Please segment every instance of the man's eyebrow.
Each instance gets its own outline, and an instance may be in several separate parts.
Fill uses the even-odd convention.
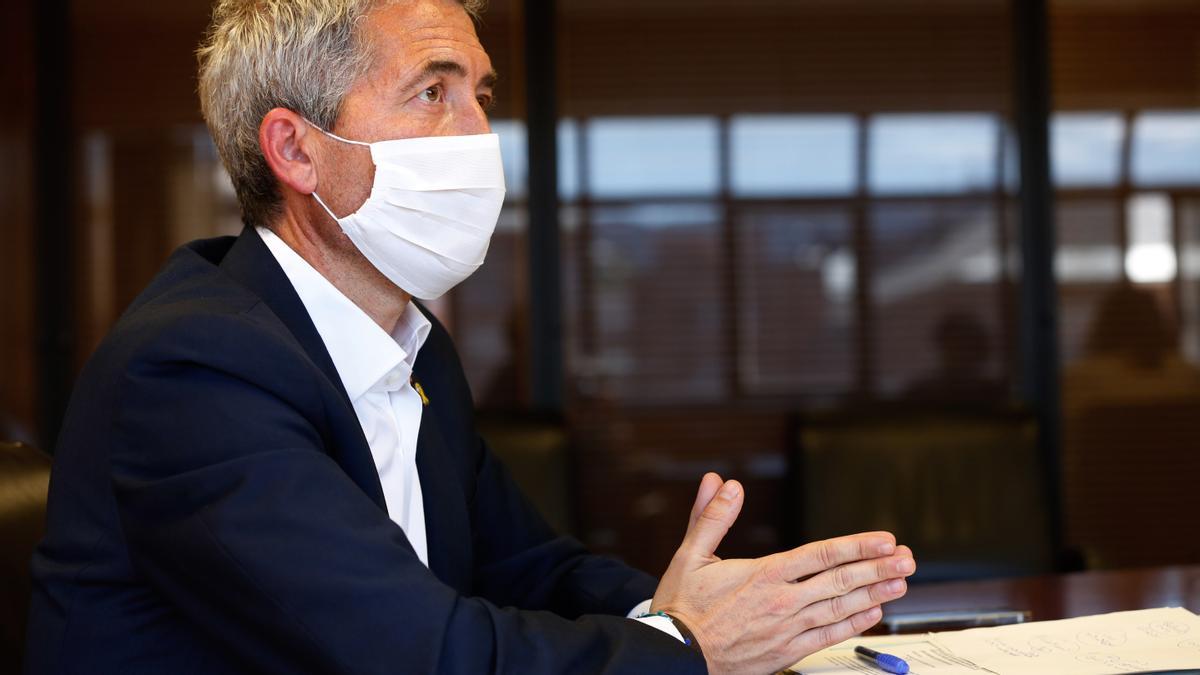
[[[409,83],[403,90],[414,89],[424,81],[436,75],[452,75],[465,78],[468,70],[461,64],[455,61],[445,60],[435,60],[427,63],[418,74]],[[494,69],[481,77],[477,86],[490,88],[495,86],[498,79],[498,74]]]

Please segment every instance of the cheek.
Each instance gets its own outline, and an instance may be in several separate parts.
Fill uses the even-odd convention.
[[[354,185],[351,190],[357,208],[369,197],[374,182],[375,168],[369,154],[365,151],[355,164],[351,172]]]
[[[370,194],[374,178],[374,167],[367,149],[349,148],[339,154],[334,165],[329,172],[330,179],[323,191],[333,191],[333,196],[322,195],[340,217],[358,211]]]

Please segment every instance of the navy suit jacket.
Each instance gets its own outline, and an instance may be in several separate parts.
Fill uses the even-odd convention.
[[[53,466],[45,538],[33,559],[34,592],[28,630],[26,673],[101,673],[704,672],[703,659],[662,632],[620,616],[654,592],[656,580],[610,559],[589,555],[577,541],[556,535],[530,505],[473,429],[472,401],[452,342],[436,321],[414,367],[429,400],[420,429],[417,456],[427,522],[429,568],[419,561],[401,529],[389,519],[372,456],[333,363],[292,286],[256,232],[249,228],[239,236],[194,242],[176,252],[150,286],[136,299],[84,369],[71,401]]]

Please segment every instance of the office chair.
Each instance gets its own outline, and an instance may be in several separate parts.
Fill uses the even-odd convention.
[[[51,465],[50,458],[32,446],[21,443],[0,442],[0,673],[19,672],[24,648],[25,630],[31,590],[30,563],[34,548],[43,535],[48,485]]]
[[[914,581],[922,582],[1023,575],[1049,571],[1054,562],[1045,474],[1037,453],[1037,422],[1031,414],[1021,410],[990,410],[918,409],[904,407],[850,410],[808,415],[798,419],[792,458],[793,544],[853,532],[886,528],[915,550],[919,564]]]

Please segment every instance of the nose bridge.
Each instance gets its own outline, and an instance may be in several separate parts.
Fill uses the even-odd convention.
[[[487,115],[477,100],[472,96],[463,101],[455,107],[453,118],[453,127],[452,134],[457,135],[468,135],[490,133],[490,125]]]

